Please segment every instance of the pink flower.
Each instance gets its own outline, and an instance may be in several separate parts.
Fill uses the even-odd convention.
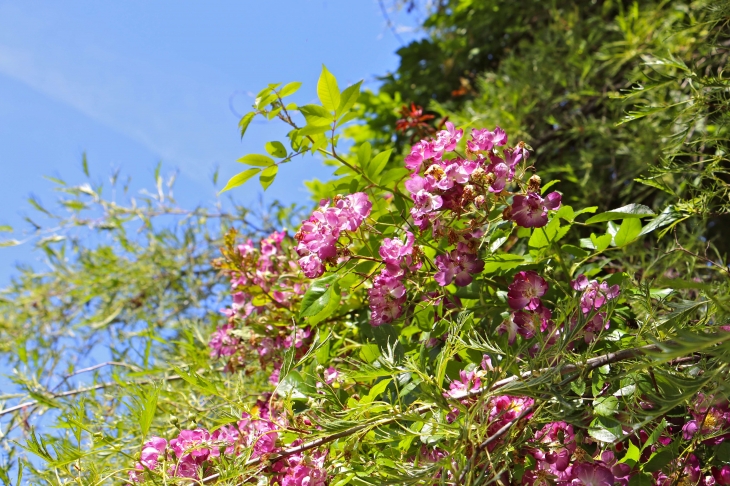
[[[596,337],[601,332],[610,328],[610,321],[605,317],[607,317],[606,313],[601,312],[594,315],[586,324],[584,328],[584,339],[586,343],[592,342]]]
[[[526,196],[520,195],[514,196],[510,212],[512,220],[518,225],[522,227],[533,228],[538,228],[546,225],[548,220],[547,215],[549,210],[554,210],[559,208],[561,204],[561,195],[555,192],[548,194],[544,199],[538,194],[534,192],[530,192]]]
[[[380,246],[379,253],[381,257],[386,265],[386,270],[388,274],[395,277],[401,275],[406,271],[412,272],[418,270],[421,266],[420,262],[414,265],[412,257],[414,242],[414,234],[406,230],[406,237],[405,241],[398,239],[385,238]]]
[[[581,274],[571,284],[574,290],[583,291],[580,302],[582,313],[587,314],[593,310],[598,310],[609,300],[615,299],[620,294],[620,289],[618,285],[609,286],[606,282],[599,282],[596,280],[589,281],[585,275]]]
[[[220,454],[220,448],[225,447],[224,453],[228,455],[235,453],[235,446],[239,439],[239,433],[237,429],[231,426],[222,426],[211,434],[211,438],[212,446],[210,450],[211,452],[210,457],[218,457]]]
[[[507,142],[507,135],[498,125],[493,132],[486,129],[472,129],[471,136],[472,140],[467,141],[467,147],[471,152],[484,151],[490,151],[493,147],[505,145]]]
[[[296,250],[300,257],[299,263],[302,270],[308,278],[316,278],[322,275],[325,269],[323,263],[328,260],[334,260],[337,256],[337,241],[342,231],[355,231],[370,213],[372,206],[366,194],[361,192],[348,195],[344,197],[340,196],[336,198],[333,206],[329,206],[327,200],[323,201],[308,220],[304,222],[295,237],[298,242]]]
[[[419,171],[423,162],[433,157],[434,155],[432,144],[428,141],[422,140],[412,146],[410,155],[406,156],[405,163],[406,168],[413,170],[417,173]]]
[[[730,465],[725,465],[720,468],[716,467],[712,467],[712,475],[715,480],[717,485],[724,486],[730,485]]]
[[[324,375],[325,383],[329,384],[330,385],[336,381],[339,380],[340,374],[335,368],[330,366],[327,370],[325,370]]]
[[[460,379],[454,380],[450,383],[450,390],[444,393],[444,396],[456,399],[461,399],[465,398],[466,394],[470,392],[479,390],[481,386],[481,380],[474,370],[467,372],[461,369],[460,374]]]
[[[533,310],[537,309],[540,304],[539,298],[543,296],[547,291],[549,287],[547,282],[534,271],[521,271],[515,275],[513,283],[508,286],[508,292],[507,297],[509,306],[513,309],[517,310],[524,309]]]
[[[160,455],[164,455],[167,447],[167,442],[164,438],[153,436],[144,444],[140,460],[135,466],[135,469],[129,472],[130,481],[135,482],[142,482],[144,479],[141,473],[146,469],[154,470],[157,466]]]
[[[570,464],[570,458],[575,451],[577,446],[573,426],[561,421],[547,424],[535,434],[533,441],[538,448],[529,451],[537,460],[546,462],[549,466],[548,468],[555,474],[565,471]]]
[[[459,243],[456,248],[447,254],[438,255],[433,261],[438,270],[434,277],[437,283],[441,286],[448,286],[452,281],[458,286],[465,286],[470,284],[473,279],[472,275],[480,273],[484,268],[484,262],[477,257],[467,245]]]
[[[402,276],[393,276],[384,271],[373,281],[373,288],[368,291],[369,297],[369,304],[371,311],[371,316],[370,321],[373,326],[377,326],[392,322],[400,316],[402,312],[402,306],[405,302],[406,298],[406,290],[402,282]]]
[[[581,463],[581,464],[574,465],[572,470],[573,478],[571,485],[576,486],[613,486],[615,478],[609,469],[603,466],[596,464]]]
[[[211,335],[209,342],[210,352],[210,357],[216,359],[225,356],[231,356],[237,352],[240,342],[239,338],[231,334],[231,332],[234,328],[232,323],[228,323],[220,327]]]
[[[238,422],[238,426],[242,443],[245,446],[253,449],[252,457],[258,457],[264,454],[270,454],[279,449],[276,446],[279,426],[269,420],[257,419],[244,412],[242,415],[242,420]]]
[[[512,314],[510,318],[502,323],[496,330],[501,334],[508,333],[508,343],[513,345],[517,334],[521,335],[524,339],[530,339],[535,336],[538,329],[543,332],[549,328],[552,324],[551,318],[552,314],[550,310],[545,307],[539,302],[537,307],[531,311],[520,310]]]

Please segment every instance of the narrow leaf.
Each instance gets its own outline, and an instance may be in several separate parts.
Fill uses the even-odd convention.
[[[649,207],[639,204],[629,204],[629,205],[593,216],[586,221],[587,224],[630,218],[641,218],[656,215]]]
[[[248,127],[255,115],[255,113],[254,112],[250,112],[243,116],[239,122],[239,127],[241,135],[242,139]]]
[[[228,181],[226,185],[219,193],[220,194],[243,184],[262,170],[253,168],[252,169],[248,169],[234,176]]]

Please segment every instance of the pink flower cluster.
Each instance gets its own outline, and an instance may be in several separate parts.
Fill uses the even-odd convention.
[[[299,256],[299,264],[304,274],[309,278],[317,278],[325,272],[325,262],[336,263],[338,256],[337,243],[341,233],[345,231],[356,231],[370,213],[372,205],[365,193],[360,192],[344,196],[336,196],[331,206],[329,200],[323,200],[318,209],[314,211],[311,217],[303,223],[300,229],[295,236],[298,243],[296,250]]]
[[[508,287],[507,300],[510,307],[515,310],[508,319],[501,324],[497,329],[500,334],[507,333],[509,344],[513,344],[518,333],[525,339],[532,339],[536,334],[538,329],[543,333],[552,328],[551,311],[544,306],[540,299],[549,289],[548,283],[534,271],[521,271],[516,274],[512,283]]]
[[[284,310],[289,309],[297,303],[306,288],[298,271],[291,239],[283,232],[275,232],[260,241],[257,246],[251,239],[236,247],[235,269],[229,269],[233,304],[220,312],[228,317],[228,322],[216,330],[209,339],[210,356],[214,359],[229,358],[226,369],[230,371],[246,365],[250,360],[246,359],[251,347],[258,357],[262,367],[271,362],[274,367],[270,380],[274,386],[278,381],[278,371],[283,351],[294,345],[300,355],[307,351],[312,332],[309,328],[291,328],[287,320],[276,316]],[[235,331],[241,322],[256,325],[257,332],[253,340],[243,340]],[[266,299],[261,303],[262,292]]]
[[[717,445],[730,438],[730,407],[726,401],[722,401],[718,403],[712,403],[716,400],[711,396],[707,397],[700,393],[690,408],[690,413],[693,418],[684,425],[682,429],[683,439],[690,440],[698,434],[706,438],[702,441],[709,445]]]
[[[406,298],[405,279],[408,274],[417,271],[421,266],[421,262],[414,259],[414,235],[407,231],[405,241],[395,238],[385,238],[382,243],[379,252],[385,266],[374,280],[372,288],[368,290],[371,314],[370,321],[372,325],[377,326],[392,322],[402,314]]]
[[[207,429],[182,430],[177,437],[168,442],[162,437],[153,437],[144,444],[140,460],[129,474],[131,482],[143,482],[145,468],[154,472],[162,461],[168,466],[166,473],[170,476],[197,480],[211,473],[215,461],[222,456],[238,456],[246,450],[251,451],[250,457],[254,458],[282,451],[278,443],[281,431],[287,427],[286,420],[274,416],[268,407],[269,394],[257,402],[256,416],[246,413],[242,413],[242,419],[234,426],[223,426],[211,433]],[[314,451],[308,455],[301,453],[289,456],[274,463],[269,470],[271,475],[269,484],[284,486],[325,486],[328,477],[324,468],[327,452]],[[302,442],[298,440],[288,446],[297,446]]]
[[[581,310],[583,314],[587,314],[594,310],[598,310],[609,300],[615,299],[620,294],[620,289],[618,285],[609,286],[606,282],[599,282],[596,280],[589,280],[585,275],[581,274],[571,284],[573,289],[583,292],[581,296],[580,303]]]
[[[459,242],[456,248],[449,253],[436,256],[434,263],[438,270],[434,277],[437,283],[442,287],[449,285],[452,281],[458,286],[468,286],[473,280],[472,275],[481,273],[484,268],[484,262],[480,260],[476,252],[473,248],[473,244]],[[473,239],[470,243],[474,243]]]
[[[562,195],[554,191],[543,198],[535,192],[529,192],[525,195],[514,195],[512,206],[509,209],[508,213],[511,219],[519,226],[529,228],[537,228],[545,226],[548,221],[548,210],[555,210],[560,208]]]
[[[154,437],[144,445],[140,460],[133,471],[129,472],[130,482],[142,482],[144,469],[155,470],[161,459],[170,466],[167,472],[169,476],[194,479],[199,479],[202,471],[203,474],[212,461],[219,457],[222,449],[228,454],[233,454],[239,442],[239,432],[233,427],[223,426],[211,434],[207,429],[182,430],[177,437],[170,441],[169,448],[174,454],[168,454],[168,443],[164,438]]]
[[[589,280],[585,275],[581,274],[571,284],[574,290],[583,291],[580,300],[580,307],[583,315],[587,315],[602,308],[607,301],[617,298],[620,293],[620,289],[618,285],[608,286],[606,282],[599,282],[596,280]],[[605,312],[598,312],[587,320],[583,329],[585,343],[593,341],[599,333],[610,328],[610,323]],[[570,320],[573,326],[577,325],[578,319],[576,315]]]

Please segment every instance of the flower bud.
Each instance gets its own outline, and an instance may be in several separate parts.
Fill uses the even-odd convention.
[[[532,192],[539,193],[540,191],[541,178],[536,174],[535,174],[530,177],[530,178],[528,182],[528,192]]]
[[[486,199],[485,196],[481,195],[479,195],[474,199],[474,203],[476,207],[481,208],[486,203]]]

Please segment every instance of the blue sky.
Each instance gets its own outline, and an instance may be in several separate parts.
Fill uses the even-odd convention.
[[[341,88],[364,78],[369,88],[377,88],[376,77],[396,68],[399,43],[385,22],[377,0],[248,0],[208,2],[127,0],[123,2],[69,1],[60,2],[26,0],[22,2],[0,1],[0,224],[23,229],[22,216],[34,214],[25,199],[34,194],[47,206],[54,202],[53,186],[42,175],[58,176],[70,183],[82,182],[81,157],[86,151],[93,179],[106,180],[114,167],[133,177],[138,186],[152,187],[154,168],[161,160],[164,172],[180,171],[175,195],[184,206],[215,202],[216,190],[210,179],[217,165],[220,169],[219,186],[243,167],[234,160],[247,153],[262,152],[265,141],[280,139],[284,132],[274,124],[253,124],[242,143],[238,134],[236,113],[245,113],[253,101],[252,95],[271,82],[301,81],[305,84],[293,100],[303,104],[314,100],[316,83],[323,62],[338,78]],[[328,176],[329,171],[311,157],[287,166],[264,196],[267,200],[306,201],[303,179]],[[16,261],[34,262],[29,245],[0,249],[0,284],[6,283]],[[256,202],[261,189],[254,180],[233,194],[241,202]],[[391,13],[396,24],[414,23],[405,13]],[[403,30],[400,35],[407,41],[415,35]]]

